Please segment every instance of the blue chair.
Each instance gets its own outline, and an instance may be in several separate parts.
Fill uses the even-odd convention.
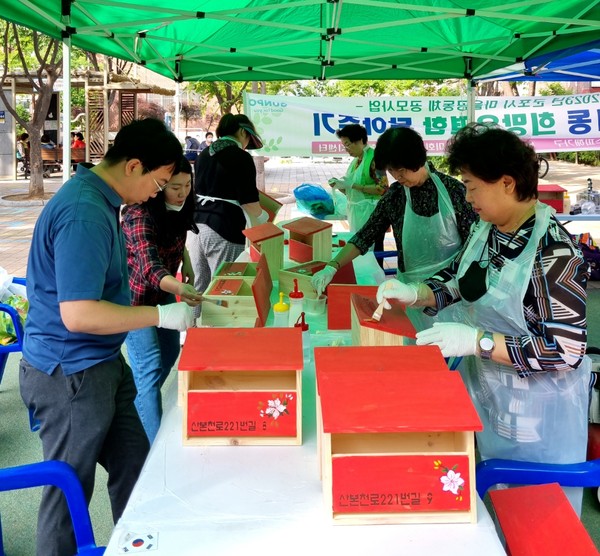
[[[13,307],[3,303],[0,303],[0,311],[7,313],[11,318],[16,332],[17,340],[11,344],[5,345],[0,345],[0,383],[2,380],[9,353],[18,352],[22,351],[23,339],[23,329],[20,318],[17,312]],[[23,285],[25,285],[25,278],[13,278],[13,283]]]
[[[386,258],[393,257],[397,258],[398,254],[398,250],[394,251],[378,251],[374,252],[374,256],[378,261]],[[395,275],[398,269],[395,268],[384,268],[384,275]]]
[[[86,556],[99,556],[104,554],[105,548],[96,546],[91,522],[83,489],[76,473],[72,466],[65,462],[59,461],[45,461],[0,470],[0,491],[9,491],[50,485],[61,489],[65,496],[72,520],[77,550],[77,555]],[[0,554],[4,555],[1,526],[0,528]]]
[[[521,485],[535,485],[553,483],[558,483],[562,486],[573,487],[600,487],[600,459],[580,463],[566,464],[548,464],[499,459],[490,459],[480,462],[476,467],[476,488],[479,495],[482,499],[490,487],[499,483],[505,483]]]
[[[0,302],[0,310],[8,314],[12,320],[13,325],[16,333],[17,338],[15,342],[7,345],[0,345],[0,383],[1,383],[9,354],[22,351],[24,333],[20,318],[16,309],[9,305]],[[29,416],[30,428],[32,432],[39,430],[41,422],[33,417],[33,412],[29,409]],[[25,285],[25,278],[18,278],[14,277],[12,282],[16,284]]]

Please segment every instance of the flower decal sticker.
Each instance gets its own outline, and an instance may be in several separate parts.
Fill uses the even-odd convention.
[[[293,394],[281,394],[275,396],[267,401],[266,406],[264,402],[259,402],[258,407],[259,413],[261,417],[272,418],[271,425],[278,425],[277,420],[283,415],[289,415],[289,412],[287,408],[289,401],[293,400]]]
[[[461,473],[455,472],[459,465],[454,465],[452,468],[448,468],[443,465],[441,460],[434,460],[434,469],[442,471],[443,475],[440,480],[443,486],[442,489],[445,492],[450,492],[455,495],[457,501],[462,501],[463,497],[462,492],[464,489],[465,480],[461,477]]]

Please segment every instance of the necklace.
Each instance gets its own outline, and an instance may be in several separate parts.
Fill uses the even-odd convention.
[[[498,229],[499,231],[505,234],[513,233],[513,236],[518,232],[521,227],[535,212],[536,203],[532,204],[524,214],[517,220],[515,225],[507,226],[506,229],[501,229],[499,226]]]

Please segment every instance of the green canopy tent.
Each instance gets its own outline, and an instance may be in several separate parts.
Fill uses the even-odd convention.
[[[38,30],[56,38],[70,37],[71,43],[84,49],[136,62],[177,81],[337,79],[404,79],[477,78],[494,70],[542,54],[596,40],[600,31],[600,8],[598,0],[531,0],[503,3],[493,0],[428,0],[399,2],[392,0],[3,0],[1,17]]]

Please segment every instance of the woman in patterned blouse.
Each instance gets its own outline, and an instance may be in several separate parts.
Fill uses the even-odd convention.
[[[481,218],[459,256],[447,269],[418,284],[389,283],[378,292],[378,299],[395,298],[406,304],[426,307],[431,314],[459,301],[464,311],[464,323],[439,323],[417,334],[417,345],[438,345],[445,357],[464,356],[462,372],[485,429],[476,435],[481,459],[499,458],[546,463],[571,463],[585,461],[587,441],[587,412],[591,363],[586,354],[586,287],[589,274],[588,265],[568,234],[554,217],[552,208],[537,200],[538,163],[534,149],[507,130],[473,123],[457,133],[448,145],[448,161],[452,171],[460,171],[467,190],[467,198]],[[576,511],[580,513],[582,489],[564,489]]]
[[[409,128],[393,128],[383,133],[378,140],[375,151],[375,164],[378,169],[387,171],[397,180],[381,198],[367,222],[325,268],[314,275],[312,282],[319,294],[333,278],[337,270],[358,256],[366,253],[377,237],[384,233],[391,225],[398,252],[398,279],[404,282],[423,280],[449,264],[459,251],[468,236],[471,225],[477,219],[477,215],[466,201],[464,185],[456,179],[437,171],[427,160],[427,154],[421,135]],[[418,311],[408,310],[409,316],[414,326],[419,330],[432,326],[433,319]],[[453,318],[449,310],[443,318]]]
[[[194,308],[201,302],[202,296],[193,288],[194,276],[185,244],[188,230],[199,232],[193,220],[194,202],[191,194],[191,165],[183,155],[170,181],[162,187],[157,184],[158,194],[144,203],[125,206],[122,212],[122,226],[125,237],[128,258],[129,282],[132,294],[132,305],[164,305],[175,301],[175,295]],[[151,444],[157,434],[162,414],[162,407],[160,390],[179,355],[180,347],[180,335],[178,331],[154,327],[149,327],[129,332],[126,338],[127,352],[138,392],[135,404]],[[181,264],[182,282],[175,277]]]

